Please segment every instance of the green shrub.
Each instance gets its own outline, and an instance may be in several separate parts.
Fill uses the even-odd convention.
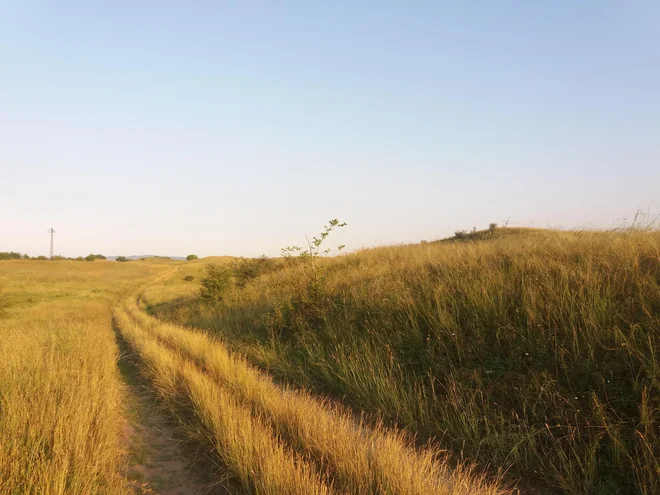
[[[191,261],[191,260],[195,260],[199,259],[197,255],[193,254],[189,254],[186,258],[186,260]]]
[[[488,229],[482,230],[478,230],[474,226],[470,231],[464,230],[459,230],[455,231],[454,236],[443,241],[473,241],[490,239],[501,232],[504,234],[506,232],[513,229],[498,230],[496,223],[490,223]]]
[[[270,272],[276,269],[277,266],[276,261],[263,255],[258,258],[244,258],[234,261],[230,264],[230,268],[234,277],[236,285],[242,288],[251,280],[256,278],[263,274]]]
[[[87,261],[94,261],[98,259],[99,260],[106,260],[106,258],[104,255],[98,254],[90,254],[84,258],[86,262]]]
[[[130,261],[129,259],[123,256],[118,256],[116,259],[116,261],[121,262],[126,262]]]
[[[184,281],[190,282],[194,280],[194,276],[190,275],[188,275],[183,278]]]
[[[232,272],[226,267],[222,267],[215,264],[209,264],[206,268],[206,276],[201,280],[200,297],[207,302],[221,302],[225,294],[231,286],[232,280]]]

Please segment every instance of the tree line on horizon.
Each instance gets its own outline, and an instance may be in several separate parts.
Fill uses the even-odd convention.
[[[32,257],[27,254],[23,254],[19,252],[0,252],[0,260],[16,260],[20,259],[27,260],[60,260],[83,261],[107,260],[106,256],[99,254],[90,254],[85,257],[80,256],[75,258],[56,255],[51,258],[41,255]]]

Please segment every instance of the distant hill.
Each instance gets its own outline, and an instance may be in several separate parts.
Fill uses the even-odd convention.
[[[186,258],[185,257],[177,256],[167,256],[147,255],[133,255],[129,256],[124,257],[130,260],[138,260],[144,258],[165,258],[175,260],[185,260]],[[109,260],[116,260],[118,256],[107,256],[108,261]]]

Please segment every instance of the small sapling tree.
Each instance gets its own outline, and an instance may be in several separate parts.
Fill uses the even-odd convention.
[[[335,229],[344,227],[348,224],[337,219],[333,219],[329,221],[328,225],[324,225],[324,229],[318,237],[313,236],[311,240],[306,236],[308,246],[306,249],[300,246],[291,246],[281,249],[282,256],[286,258],[297,255],[303,260],[302,267],[307,279],[318,284],[320,281],[321,275],[317,258],[322,255],[328,254],[334,251],[330,248],[325,248],[324,243],[329,236]],[[338,253],[346,246],[340,244],[336,249]]]
[[[346,246],[340,245],[334,250],[327,247],[327,239],[334,230],[345,227],[346,223],[333,218],[318,236],[307,238],[307,248],[296,246],[291,246],[281,249],[282,256],[292,264],[296,259],[303,275],[300,279],[301,284],[295,287],[290,300],[274,310],[268,319],[268,325],[272,338],[285,339],[293,338],[306,328],[318,328],[326,314],[333,309],[335,304],[334,295],[325,283],[325,266],[320,262],[319,258],[334,251],[339,252]]]

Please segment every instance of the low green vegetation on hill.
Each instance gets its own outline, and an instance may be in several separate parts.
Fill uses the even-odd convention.
[[[18,252],[0,252],[0,260],[24,259],[29,259],[29,256],[25,254],[22,254]]]
[[[366,250],[339,257],[317,259],[314,271],[305,259],[234,262],[233,283],[216,303],[203,302],[191,296],[175,305],[161,304],[151,309],[156,315],[210,330],[233,348],[284,380],[338,397],[353,407],[407,428],[422,440],[430,440],[488,466],[509,470],[512,476],[522,475],[532,485],[555,487],[573,493],[657,493],[660,488],[660,359],[657,342],[660,337],[660,231],[569,232],[515,229],[494,229],[455,236],[452,241]]]

